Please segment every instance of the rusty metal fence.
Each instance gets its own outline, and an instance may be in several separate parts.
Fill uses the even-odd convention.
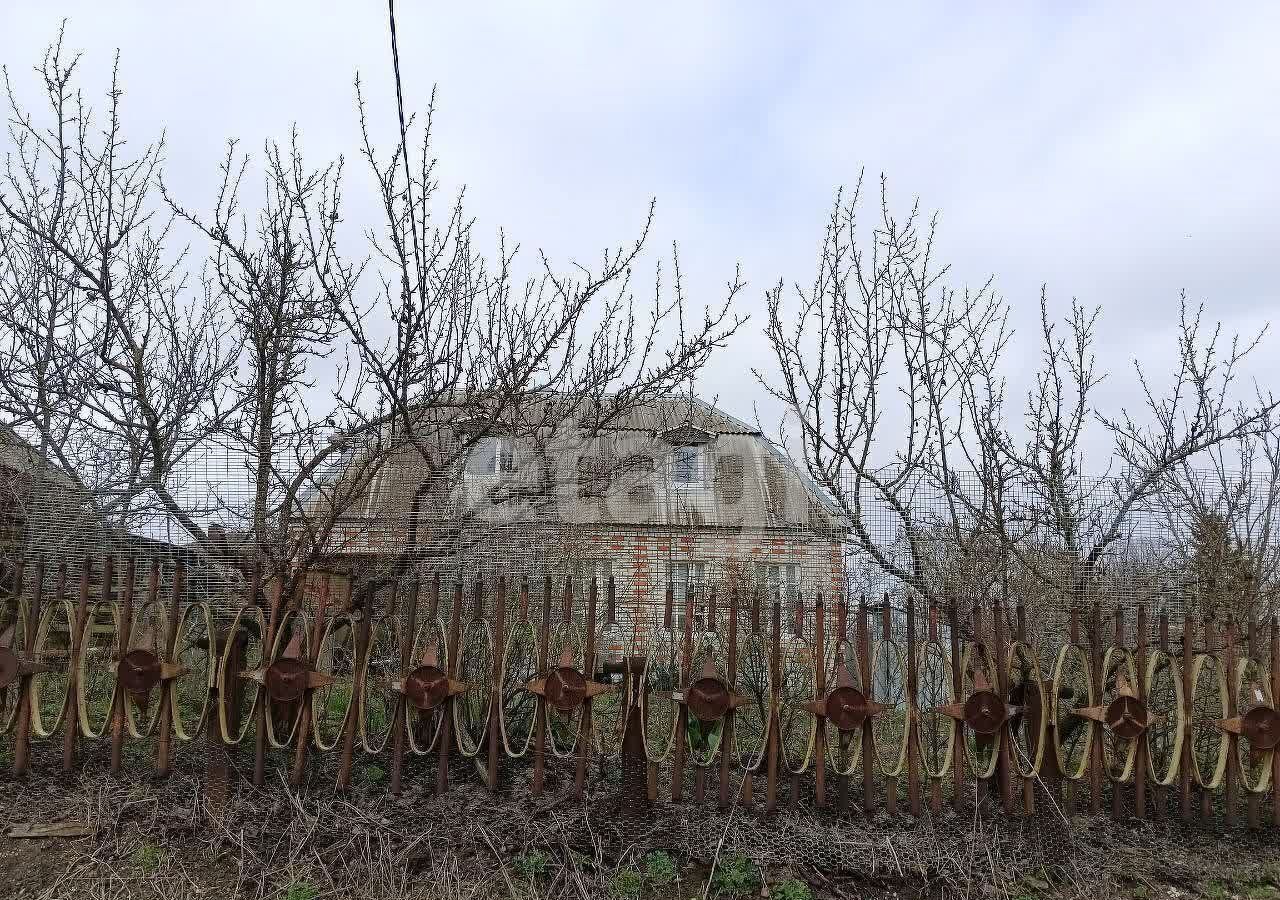
[[[748,808],[766,815],[797,804],[847,811],[923,814],[980,802],[1011,816],[1097,813],[1259,829],[1280,827],[1280,712],[1280,631],[1275,620],[1235,622],[1150,615],[1144,604],[1108,609],[1091,602],[1070,608],[1065,634],[1029,634],[1023,608],[995,603],[918,608],[910,596],[896,600],[688,593],[678,605],[669,588],[661,621],[642,634],[620,626],[612,579],[576,590],[574,579],[403,579],[341,598],[301,601],[260,583],[250,584],[234,612],[189,597],[183,564],[111,557],[38,561],[17,571],[0,626],[0,690],[14,776],[32,776],[33,746],[55,747],[67,772],[108,754],[87,751],[89,741],[109,746],[109,767],[118,773],[150,754],[156,775],[171,772],[177,754],[202,754],[210,771],[206,790],[224,794],[230,772],[241,770],[260,787],[281,758],[295,789],[332,777],[339,791],[351,787],[353,771],[373,761],[387,770],[386,789],[398,795],[412,778],[433,777],[434,792],[449,791],[451,777],[477,778],[495,793],[549,791],[552,772],[578,797],[611,795],[634,813],[655,802],[696,802]]]

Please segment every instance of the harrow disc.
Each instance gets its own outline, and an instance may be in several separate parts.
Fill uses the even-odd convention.
[[[395,713],[396,696],[391,684],[400,676],[400,657],[403,629],[399,617],[393,614],[381,616],[371,623],[368,647],[360,666],[362,688],[358,701],[357,723],[361,745],[366,753],[375,754],[382,752],[387,744]]]
[[[631,650],[631,643],[628,631],[617,624],[600,628],[597,633],[593,680],[610,685],[615,689],[594,698],[592,709],[592,731],[595,753],[610,758],[620,757],[626,723]]]
[[[693,766],[709,767],[720,752],[724,729],[724,717],[714,717],[718,709],[703,708],[700,716],[698,707],[687,702],[686,730],[685,735],[689,761]],[[722,638],[713,632],[706,632],[696,636],[692,656],[690,684],[685,685],[686,697],[690,694],[690,688],[701,679],[709,677],[718,681],[704,682],[715,690],[715,703],[724,702],[727,711],[728,692],[721,690],[727,681],[727,648]],[[707,696],[703,690],[699,696]]]
[[[82,634],[80,655],[77,664],[77,693],[76,702],[80,731],[86,738],[101,738],[110,727],[117,693],[116,659],[119,654],[119,614],[116,605],[104,600],[90,605]]]
[[[508,757],[521,758],[531,746],[536,724],[537,696],[524,689],[526,685],[537,677],[538,647],[537,631],[529,620],[523,620],[516,623],[507,636],[502,672],[502,700],[499,719],[504,749]]]
[[[204,731],[208,716],[211,693],[214,686],[215,670],[213,630],[211,611],[206,604],[191,604],[184,609],[180,618],[173,650],[175,660],[182,670],[168,685],[174,732],[179,740],[188,741],[196,739]]]
[[[920,647],[917,666],[917,685],[919,693],[918,743],[922,767],[927,775],[934,778],[943,778],[950,772],[954,756],[955,720],[941,712],[938,708],[954,703],[954,685],[949,659],[938,641],[926,641]]]
[[[776,686],[780,744],[783,762],[787,770],[797,774],[805,772],[811,764],[816,740],[816,719],[802,707],[816,699],[816,670],[813,648],[804,638],[792,635],[783,635],[779,642],[781,684]]]
[[[848,775],[856,770],[861,760],[862,743],[861,738],[862,728],[843,732],[827,717],[824,722],[827,761],[834,773],[840,775]],[[835,689],[841,663],[854,689],[865,695],[855,643],[843,639],[827,648],[826,681],[828,692]]]
[[[128,651],[145,651],[153,655],[156,662],[168,659],[165,644],[168,632],[168,617],[164,602],[158,599],[145,602],[135,610],[130,627]],[[148,691],[142,694],[127,693],[123,699],[126,713],[126,724],[131,737],[136,739],[152,736],[157,725],[160,705],[159,692]]]
[[[968,642],[963,649],[961,659],[961,697],[966,699],[980,692],[998,691],[997,672],[996,664],[985,645],[979,642]],[[1001,732],[997,730],[991,733],[980,733],[973,728],[964,728],[965,755],[971,772],[978,778],[987,778],[993,775],[998,762],[1001,737]]]
[[[450,664],[445,626],[441,619],[425,620],[417,631],[411,657],[411,669],[428,664],[448,673]],[[430,709],[419,709],[410,702],[406,704],[406,719],[410,750],[417,755],[424,755],[436,749],[444,721],[444,706],[440,705]]]
[[[640,699],[643,722],[643,735],[646,754],[651,762],[660,762],[668,758],[674,744],[678,707],[673,695],[680,688],[680,652],[678,635],[669,629],[658,628],[651,634],[643,679],[643,693]]]
[[[578,743],[582,714],[582,705],[567,710],[559,708],[548,698],[544,698],[550,750],[555,757],[566,758],[573,755]],[[549,646],[549,666],[554,669],[568,662],[571,668],[581,673],[585,668],[582,632],[576,623],[562,623],[553,630]]]
[[[273,644],[269,663],[273,666],[285,660],[293,667],[304,666],[311,657],[310,623],[308,614],[299,610],[289,610],[282,613]],[[296,697],[276,699],[271,697],[269,689],[264,689],[263,702],[267,703],[266,714],[268,744],[275,749],[284,749],[292,744],[302,716],[303,707],[300,694]]]
[[[33,651],[36,662],[50,667],[50,671],[35,674],[31,679],[32,734],[38,738],[48,738],[58,730],[67,714],[71,701],[69,688],[70,654],[72,624],[76,619],[75,609],[69,601],[59,600],[52,602],[42,614]]]
[[[761,634],[749,634],[739,647],[736,690],[747,699],[734,713],[733,748],[739,766],[748,772],[758,769],[763,762],[767,751],[770,716],[769,705],[773,690],[768,645]]]
[[[883,639],[876,642],[871,657],[871,699],[886,708],[872,720],[872,731],[876,760],[882,774],[888,778],[901,775],[905,767],[910,737],[910,723],[907,693],[907,666],[902,648],[895,640]]]
[[[10,655],[8,665],[12,666],[12,671],[5,674],[6,684],[0,690],[0,734],[10,731],[16,725],[22,680],[17,670],[17,660],[26,656],[29,649],[26,645],[27,637],[28,607],[25,601],[11,597],[6,600],[4,606],[0,611],[0,647]]]
[[[1006,687],[1006,699],[1015,709],[1009,724],[1011,749],[1017,769],[1023,777],[1033,777],[1040,771],[1045,751],[1048,704],[1038,657],[1033,648],[1023,642],[1015,642],[1010,648],[1007,664]]]
[[[474,757],[484,748],[490,718],[491,692],[490,683],[494,651],[492,630],[487,621],[473,620],[467,626],[462,637],[457,668],[457,679],[465,685],[465,690],[453,702],[453,718],[458,750],[466,757]]]
[[[352,615],[340,614],[330,619],[326,625],[315,658],[315,667],[318,672],[326,673],[334,679],[333,683],[314,689],[311,694],[313,743],[320,751],[328,751],[337,746],[347,725],[354,699],[354,679],[356,668],[356,627]]]
[[[1051,715],[1054,723],[1054,750],[1060,773],[1069,780],[1081,780],[1087,772],[1095,725],[1094,721],[1075,715],[1076,710],[1095,705],[1095,694],[1088,657],[1083,648],[1075,644],[1066,644],[1060,650],[1055,664]]]
[[[1228,716],[1229,690],[1224,670],[1212,654],[1196,654],[1192,665],[1191,736],[1193,773],[1196,783],[1202,788],[1213,790],[1220,786],[1228,763],[1229,736],[1215,724]]]
[[[1257,734],[1258,743],[1254,744],[1254,733],[1246,726],[1236,742],[1237,757],[1242,784],[1248,792],[1260,794],[1266,793],[1270,787],[1274,749],[1273,735]],[[1244,658],[1237,663],[1235,688],[1237,713],[1245,723],[1249,722],[1251,712],[1254,716],[1265,715],[1262,710],[1274,708],[1269,675],[1257,661],[1251,658]]]
[[[223,741],[229,744],[239,744],[254,727],[255,710],[262,700],[263,688],[244,677],[245,673],[257,670],[263,665],[266,654],[264,645],[266,629],[264,613],[260,607],[245,605],[238,610],[228,630],[217,672],[218,696],[218,723]]]
[[[1105,652],[1103,663],[1102,705],[1109,708],[1129,692],[1135,692],[1137,687],[1136,665],[1132,654],[1127,649],[1112,647]],[[1138,738],[1112,727],[1103,729],[1102,738],[1104,766],[1109,778],[1117,783],[1127,783],[1133,778]]]
[[[1183,706],[1184,700],[1181,671],[1176,659],[1163,651],[1157,650],[1149,655],[1145,676],[1146,705],[1153,719],[1146,732],[1148,773],[1152,781],[1159,786],[1171,786],[1177,778],[1180,764],[1182,742],[1185,738],[1186,723]]]

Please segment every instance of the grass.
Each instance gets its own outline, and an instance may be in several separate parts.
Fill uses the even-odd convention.
[[[632,868],[623,868],[614,873],[610,887],[610,894],[618,900],[639,900],[644,890],[645,880],[641,873]]]
[[[381,784],[386,780],[387,774],[386,770],[379,766],[370,764],[361,766],[358,770],[357,775],[357,779],[363,784],[369,786],[376,786]]]
[[[526,880],[533,881],[546,877],[550,864],[550,856],[544,852],[537,850],[528,850],[515,857],[513,864],[517,872]]]
[[[144,872],[149,874],[155,872],[160,866],[164,857],[164,853],[158,846],[148,843],[144,843],[133,853],[133,862]]]
[[[759,869],[751,859],[742,855],[734,855],[722,859],[711,876],[711,891],[718,896],[740,896],[757,891],[762,883]]]
[[[303,881],[292,881],[286,887],[281,900],[316,900],[320,893],[318,888],[309,882]]]
[[[770,896],[776,900],[813,900],[813,894],[808,884],[803,881],[793,877],[789,877],[773,884],[770,888]]]
[[[643,872],[646,882],[655,887],[663,887],[674,883],[679,877],[679,867],[673,858],[667,853],[663,851],[652,851],[643,858]]]

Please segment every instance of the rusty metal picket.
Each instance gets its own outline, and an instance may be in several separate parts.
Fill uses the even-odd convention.
[[[434,792],[447,792],[457,772],[498,793],[547,791],[553,771],[576,798],[613,795],[628,816],[656,802],[734,805],[766,817],[801,804],[847,813],[925,816],[980,803],[1009,817],[1107,812],[1117,819],[1179,820],[1216,828],[1280,828],[1280,625],[1271,621],[1170,620],[1165,611],[1076,603],[1061,635],[1029,635],[1024,609],[995,602],[918,608],[915,599],[800,597],[687,593],[680,611],[668,589],[663,619],[646,633],[627,637],[619,627],[614,583],[592,581],[579,597],[572,579],[404,579],[338,599],[323,592],[305,604],[254,575],[230,616],[186,597],[184,566],[136,560],[110,557],[39,561],[20,570],[0,628],[0,691],[14,777],[46,775],[31,763],[35,744],[59,747],[63,772],[91,763],[90,743],[106,744],[111,773],[128,773],[137,743],[152,753],[154,774],[166,776],[180,753],[206,756],[211,795],[225,795],[233,756],[251,754],[246,776],[259,787],[280,757],[294,790],[331,776],[338,791],[350,789],[355,767],[378,761],[391,773],[385,788],[397,795],[434,760]]]

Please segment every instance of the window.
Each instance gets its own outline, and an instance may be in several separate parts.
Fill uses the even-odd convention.
[[[472,448],[467,458],[466,471],[467,475],[492,476],[512,472],[515,467],[514,442],[508,437],[489,437],[480,440]]]
[[[585,559],[574,561],[571,566],[571,573],[575,581],[574,590],[576,596],[585,597],[593,578],[597,580],[598,600],[603,603],[607,597],[608,580],[613,576],[612,559]]]
[[[672,588],[678,610],[691,590],[696,593],[704,588],[706,581],[706,564],[702,562],[670,562],[668,566],[668,582]]]
[[[671,482],[678,486],[692,486],[701,485],[704,481],[702,453],[698,446],[677,446],[673,451],[671,457]]]
[[[780,597],[785,600],[795,600],[799,595],[799,566],[793,563],[788,564],[758,563],[757,568],[758,584],[766,590],[766,594],[769,598]]]

